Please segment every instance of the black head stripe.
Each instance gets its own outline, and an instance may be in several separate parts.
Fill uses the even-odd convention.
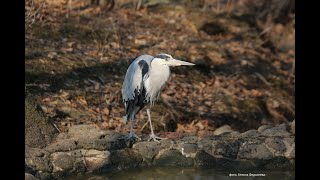
[[[171,58],[167,55],[163,54],[159,54],[155,56],[155,58],[159,58],[164,59]]]

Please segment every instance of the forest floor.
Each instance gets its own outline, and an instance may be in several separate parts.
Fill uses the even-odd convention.
[[[67,131],[70,126],[77,124],[94,124],[103,129],[114,129],[120,131],[128,131],[129,126],[124,124],[122,119],[125,113],[121,95],[122,83],[129,63],[136,57],[143,54],[155,55],[162,52],[170,54],[175,58],[195,63],[196,66],[171,68],[172,75],[161,93],[159,101],[150,109],[156,133],[164,136],[170,131],[193,133],[212,131],[221,126],[227,124],[233,129],[241,132],[267,124],[273,125],[293,121],[295,117],[295,83],[294,68],[295,52],[294,25],[274,24],[267,34],[254,19],[255,14],[243,15],[228,13],[222,13],[179,5],[161,5],[144,8],[138,11],[131,7],[122,7],[116,6],[111,10],[101,10],[100,7],[77,8],[70,10],[61,6],[49,4],[46,8],[47,13],[45,18],[26,29],[25,46],[25,60],[26,90],[37,98],[43,111],[61,132]],[[144,108],[137,116],[135,130],[138,135],[149,133],[149,126],[142,128],[148,119]]]

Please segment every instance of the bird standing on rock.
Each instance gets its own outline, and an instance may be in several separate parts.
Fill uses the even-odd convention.
[[[127,137],[128,140],[137,138],[140,139],[137,135],[134,134],[132,121],[136,120],[135,119],[135,115],[146,105],[150,105],[147,109],[148,121],[150,125],[151,132],[149,140],[153,140],[159,142],[161,138],[155,135],[153,129],[151,121],[150,112],[150,107],[159,98],[160,91],[168,79],[170,75],[170,71],[169,66],[194,65],[195,64],[175,59],[169,54],[159,54],[155,56],[147,55],[142,55],[136,58],[130,65],[127,70],[123,84],[122,89],[122,94],[124,105],[125,103],[126,114],[124,117],[124,122],[130,121],[130,131]]]

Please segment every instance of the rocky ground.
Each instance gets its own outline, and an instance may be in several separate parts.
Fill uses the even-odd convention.
[[[154,141],[149,142],[144,140],[136,142],[132,147],[128,147],[124,139],[120,139],[126,135],[113,130],[102,130],[93,125],[77,125],[70,127],[68,133],[60,133],[54,142],[42,149],[26,146],[26,167],[28,167],[27,173],[41,179],[60,178],[69,175],[97,172],[106,172],[114,170],[122,170],[133,168],[155,166],[192,167],[201,168],[231,169],[242,170],[293,170],[295,166],[295,141],[293,132],[294,126],[288,127],[285,123],[274,127],[264,125],[255,130],[251,130],[241,133],[231,130],[229,126],[224,126],[216,130],[211,134],[200,136],[201,137],[183,133],[172,138],[163,140],[159,143]]]

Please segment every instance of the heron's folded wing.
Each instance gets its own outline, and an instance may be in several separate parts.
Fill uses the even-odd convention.
[[[133,62],[129,67],[127,71],[123,85],[122,91],[123,99],[124,101],[133,100],[138,97],[136,96],[138,95],[142,95],[142,94],[144,87],[143,83],[148,77],[149,66],[147,62],[145,60],[141,60],[139,61]]]

